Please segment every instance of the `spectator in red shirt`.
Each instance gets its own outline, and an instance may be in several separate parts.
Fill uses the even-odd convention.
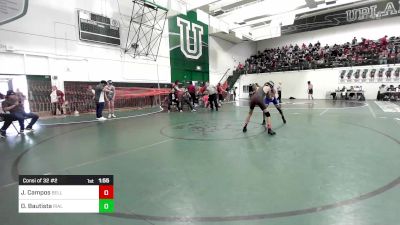
[[[195,105],[196,99],[196,89],[195,84],[194,86],[192,81],[191,81],[187,88],[192,100],[193,105]]]
[[[386,35],[380,39],[380,43],[383,48],[386,48],[388,44],[387,35]]]
[[[244,66],[240,61],[238,67],[241,72],[244,68]]]
[[[218,83],[217,86],[217,90],[219,98],[219,102],[222,102],[224,100],[223,95],[223,91],[224,91],[220,83]]]
[[[204,82],[199,90],[200,93],[203,94],[204,94],[205,90],[206,90],[206,86]]]

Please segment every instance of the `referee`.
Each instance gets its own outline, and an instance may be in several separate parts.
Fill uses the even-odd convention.
[[[277,86],[276,84],[276,88],[278,93],[278,97],[279,103],[282,103],[281,97],[282,95],[282,84],[280,81]]]

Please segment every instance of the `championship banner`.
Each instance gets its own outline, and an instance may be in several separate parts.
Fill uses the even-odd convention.
[[[381,1],[373,3],[368,3],[364,5],[361,5],[355,8],[340,10],[320,15],[309,17],[302,19],[295,20],[293,25],[285,26],[281,28],[282,35],[297,33],[315,30],[337,26],[339,26],[361,22],[387,18],[398,16],[400,15],[400,6],[398,0],[391,0],[387,1]]]
[[[191,11],[184,15],[179,15],[169,19],[169,36],[170,54],[171,76],[171,82],[178,80],[181,82],[194,81],[209,81],[209,63],[208,40],[208,25],[198,21],[196,12]]]

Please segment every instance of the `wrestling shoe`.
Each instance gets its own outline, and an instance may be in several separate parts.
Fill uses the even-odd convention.
[[[31,132],[35,130],[31,127],[26,127],[25,130],[29,132]]]
[[[1,130],[0,133],[0,138],[6,138],[7,137],[6,132],[5,130]]]
[[[272,129],[268,129],[268,134],[271,135],[275,135],[276,134]]]
[[[243,130],[244,133],[247,132],[247,126],[245,126],[244,125]]]

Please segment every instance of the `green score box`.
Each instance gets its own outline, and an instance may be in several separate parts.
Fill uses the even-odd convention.
[[[113,213],[114,211],[114,200],[112,199],[100,199],[99,202],[99,213]]]

